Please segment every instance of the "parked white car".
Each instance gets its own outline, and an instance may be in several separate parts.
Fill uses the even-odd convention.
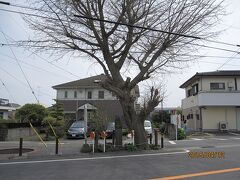
[[[153,131],[151,121],[147,120],[145,120],[144,123],[144,128],[148,136],[150,136],[151,135]]]

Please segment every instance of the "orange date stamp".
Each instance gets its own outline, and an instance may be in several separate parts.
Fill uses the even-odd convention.
[[[192,159],[196,158],[200,158],[213,159],[217,158],[222,159],[226,158],[225,157],[225,152],[188,152],[188,157]]]

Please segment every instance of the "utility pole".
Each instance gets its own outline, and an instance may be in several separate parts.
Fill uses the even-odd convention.
[[[85,140],[85,144],[87,144],[87,132],[88,128],[87,124],[88,120],[87,109],[87,104],[85,104],[84,107],[84,114],[85,128],[84,132]]]

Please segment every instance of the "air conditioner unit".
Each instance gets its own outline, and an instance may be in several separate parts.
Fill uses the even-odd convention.
[[[226,122],[219,122],[219,130],[222,131],[227,131],[228,129],[228,123]]]

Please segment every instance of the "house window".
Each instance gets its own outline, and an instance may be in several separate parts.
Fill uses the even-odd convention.
[[[198,84],[196,84],[192,86],[191,89],[187,90],[187,97],[198,94]]]
[[[192,95],[194,95],[198,94],[198,84],[194,84],[196,85],[192,86]]]
[[[196,114],[196,119],[199,120],[200,120],[200,115],[198,114]]]
[[[87,95],[87,99],[92,99],[92,91],[88,91]]]
[[[188,90],[187,91],[187,97],[191,96],[191,89],[190,89]]]
[[[66,99],[68,96],[68,91],[65,91],[64,96]]]
[[[0,119],[3,119],[3,112],[0,112]]]
[[[74,98],[77,98],[77,91],[74,91]]]
[[[225,89],[225,83],[210,83],[210,89],[213,90],[220,90],[218,89],[222,90],[220,89]]]
[[[98,91],[98,98],[100,99],[104,99],[104,91]]]

